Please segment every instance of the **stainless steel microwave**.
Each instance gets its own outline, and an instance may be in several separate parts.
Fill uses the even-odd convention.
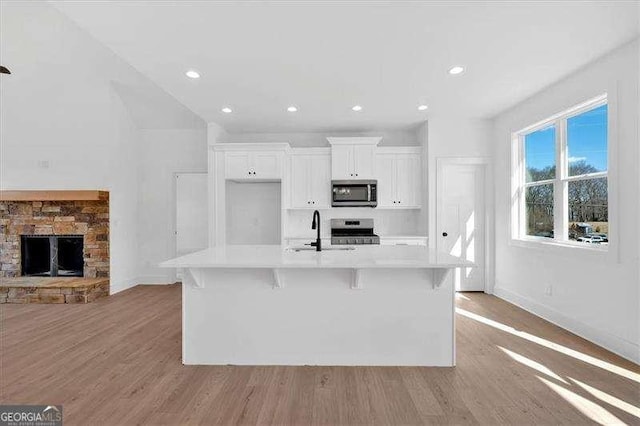
[[[377,207],[377,180],[332,180],[332,207]]]

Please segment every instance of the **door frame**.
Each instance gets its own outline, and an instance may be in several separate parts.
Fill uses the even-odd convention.
[[[438,157],[436,160],[436,198],[435,196],[436,205],[434,210],[435,220],[433,221],[435,228],[431,234],[435,239],[434,243],[437,250],[439,249],[438,244],[439,239],[438,236],[440,228],[439,216],[443,198],[442,189],[443,180],[442,175],[444,167],[451,165],[474,165],[483,167],[485,174],[485,187],[484,189],[485,201],[484,217],[485,221],[485,287],[484,292],[488,294],[493,294],[495,285],[494,258],[495,238],[494,227],[494,204],[493,181],[493,171],[491,159],[487,157]]]
[[[171,188],[171,199],[170,199],[172,208],[170,210],[172,215],[171,220],[172,228],[170,229],[171,237],[170,239],[171,243],[170,251],[173,258],[177,257],[177,212],[178,208],[177,201],[177,195],[178,187],[177,182],[179,175],[192,174],[207,175],[207,186],[209,183],[208,175],[207,171],[172,171]],[[181,275],[176,268],[171,268],[173,283],[181,281]],[[207,208],[209,208],[210,199],[205,201],[207,204]],[[210,226],[209,219],[206,224]],[[207,234],[210,235],[209,230],[206,230]]]

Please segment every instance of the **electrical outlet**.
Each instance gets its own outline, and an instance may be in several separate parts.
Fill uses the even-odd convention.
[[[553,285],[549,284],[545,287],[545,295],[550,296],[552,296],[552,286]]]
[[[50,164],[49,160],[38,160],[37,164],[39,168],[46,169],[48,169],[50,166]]]

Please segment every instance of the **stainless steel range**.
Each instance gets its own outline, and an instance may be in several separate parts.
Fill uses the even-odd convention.
[[[373,231],[373,219],[331,219],[331,245],[352,244],[380,244],[380,239]]]

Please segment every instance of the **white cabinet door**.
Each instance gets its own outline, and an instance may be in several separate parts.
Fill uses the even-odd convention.
[[[378,154],[376,157],[377,185],[378,207],[391,207],[395,206],[394,201],[396,201],[396,174],[395,170],[396,162],[396,154]]]
[[[352,154],[353,160],[353,178],[358,179],[375,179],[375,161],[376,145],[354,145]]]
[[[414,154],[397,154],[396,159],[396,207],[415,207],[420,205],[420,187],[422,189],[420,167],[420,159],[418,155]]]
[[[309,177],[309,193],[311,201],[311,206],[315,208],[326,208],[330,207],[331,201],[331,155],[312,155],[309,159],[309,168],[310,172]]]
[[[296,208],[305,208],[310,207],[311,198],[310,195],[310,176],[311,172],[310,167],[310,156],[304,155],[291,155],[291,207]]]
[[[252,153],[251,169],[253,178],[260,179],[274,179],[281,178],[281,152],[265,151],[258,151]]]
[[[427,237],[415,238],[388,238],[382,237],[380,241],[380,245],[402,245],[423,246],[427,246]]]
[[[250,172],[250,153],[245,151],[239,152],[229,152],[225,153],[225,177],[228,179],[250,179],[252,176]]]
[[[345,145],[343,146],[333,146],[331,153],[331,171],[332,179],[341,180],[345,180],[354,179],[353,162],[353,145]]]

